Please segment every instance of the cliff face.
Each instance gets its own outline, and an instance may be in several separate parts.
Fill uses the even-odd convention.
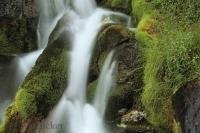
[[[0,3],[0,54],[3,55],[14,55],[22,53],[31,51],[37,48],[36,42],[37,42],[36,34],[37,24],[37,15],[34,1],[30,0],[1,0]]]
[[[20,17],[18,16],[23,16],[28,18],[32,18],[37,16],[35,4],[34,0],[1,0],[0,3],[0,17],[13,18]]]

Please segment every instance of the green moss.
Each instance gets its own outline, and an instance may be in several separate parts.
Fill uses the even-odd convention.
[[[16,97],[14,107],[15,105],[16,111],[17,109],[19,113],[20,111],[20,115],[23,117],[25,117],[29,115],[29,114],[31,115],[36,114],[37,108],[35,101],[35,96],[33,94],[29,93],[22,89],[20,89],[17,94]]]
[[[5,44],[7,39],[6,35],[5,34],[5,29],[3,28],[1,28],[0,33],[0,45]]]
[[[168,15],[164,17],[174,18],[172,19],[177,20],[176,22],[174,21],[173,23],[179,23],[179,24],[183,23],[184,24],[180,26],[184,26],[195,22],[198,22],[200,19],[199,13],[200,13],[199,7],[200,3],[199,1],[193,0],[190,1],[186,0],[168,0],[170,1],[162,0],[151,0],[150,3],[156,10],[160,10],[158,11],[162,14]]]
[[[133,0],[132,7],[133,5],[133,12],[138,16],[139,22],[136,33],[136,39],[141,43],[144,48],[144,56],[146,61],[145,66],[144,77],[144,81],[145,85],[144,90],[142,97],[142,101],[148,114],[148,120],[155,125],[159,127],[166,128],[165,131],[172,130],[174,118],[173,114],[172,103],[171,98],[174,92],[178,90],[182,84],[196,78],[200,75],[200,45],[199,25],[199,16],[196,15],[200,10],[197,6],[198,2],[192,1],[184,1],[175,1],[153,0],[149,1],[139,0]],[[191,18],[188,17],[187,14],[191,14]],[[198,29],[194,30],[194,27]],[[195,11],[192,9],[196,9]]]
[[[25,120],[33,118],[43,118],[47,116],[49,112],[55,105],[57,103],[59,99],[62,95],[66,86],[67,80],[67,53],[66,44],[62,43],[58,43],[59,38],[58,40],[57,40],[53,43],[48,45],[47,47],[40,56],[36,62],[36,63],[31,72],[28,74],[23,83],[20,87],[14,100],[11,107],[9,107],[9,111],[7,111],[4,121],[2,125],[3,129],[7,132],[10,128],[10,125],[14,124],[19,125],[19,131],[21,127],[22,128],[20,125],[22,124],[23,120]],[[13,131],[15,130],[17,129],[13,129]]]
[[[171,104],[171,97],[176,90],[184,83],[193,79],[199,76],[200,72],[200,57],[199,37],[194,35],[192,32],[188,32],[181,30],[173,29],[166,26],[170,25],[164,25],[169,29],[164,29],[161,34],[157,40],[149,41],[148,45],[146,49],[146,62],[144,74],[145,90],[143,94],[143,102],[150,115],[150,120],[156,125],[162,125],[163,127],[167,125],[170,127],[172,123],[172,118],[173,116]]]
[[[87,97],[87,101],[90,103],[92,103],[94,99],[96,89],[98,80],[94,81],[88,85],[87,92],[86,91]]]
[[[120,0],[114,0],[111,2],[111,6],[119,6],[123,4],[124,3],[126,3],[124,1]]]
[[[145,16],[146,14],[150,15],[154,15],[156,14],[155,12],[157,11],[152,10],[152,6],[147,2],[144,0],[132,0],[132,15],[134,19],[135,17],[138,23],[142,18],[144,14]]]

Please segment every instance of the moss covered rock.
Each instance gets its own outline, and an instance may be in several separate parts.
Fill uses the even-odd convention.
[[[7,110],[5,118],[3,123],[2,123],[0,132],[4,133],[5,132],[30,132],[35,132],[37,124],[37,122],[46,117],[50,111],[58,101],[63,93],[67,83],[67,46],[65,43],[61,43],[62,37],[56,40],[52,43],[47,46],[47,47],[40,56],[36,62],[36,63],[32,70],[25,79],[24,83],[20,87],[13,102]]]
[[[134,38],[134,34],[127,28],[121,25],[108,25],[103,28],[99,34],[97,38],[97,45],[94,54],[92,62],[92,69],[97,71],[96,72],[97,77],[100,72],[101,67],[102,67],[106,57],[111,50],[115,50],[115,58],[118,62],[118,67],[117,84],[112,88],[108,102],[105,115],[106,122],[119,132],[138,131],[143,128],[149,128],[145,123],[129,125],[125,129],[116,127],[117,124],[120,124],[121,120],[121,115],[119,115],[119,110],[124,109],[129,110],[133,108],[142,110],[140,94],[141,95],[142,90],[143,86],[143,63],[142,52],[140,48],[140,45],[136,42]],[[88,89],[88,99],[90,102],[93,98],[96,86],[98,81],[96,80],[89,84]]]
[[[191,80],[199,77],[199,68],[200,64],[199,53],[200,49],[199,45],[200,41],[199,39],[200,37],[197,33],[199,23],[199,16],[197,15],[200,11],[198,7],[199,2],[193,1],[179,1],[152,0],[148,1],[142,0],[133,0],[132,3],[133,10],[133,14],[137,17],[138,23],[136,34],[136,39],[142,44],[144,52],[145,63],[144,70],[144,91],[142,97],[142,102],[145,107],[145,109],[148,113],[148,120],[156,126],[162,128],[161,132],[168,132],[172,131],[174,127],[177,127],[177,124],[174,124],[174,120],[172,104],[172,96],[182,85]],[[191,30],[193,26],[197,28],[196,30]],[[176,129],[174,132],[178,132]]]

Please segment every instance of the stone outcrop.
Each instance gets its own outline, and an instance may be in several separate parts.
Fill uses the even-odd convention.
[[[173,106],[175,110],[175,117],[180,123],[182,130],[182,132],[187,133],[199,133],[200,131],[200,80],[199,78],[195,80],[188,83],[183,86],[177,91],[173,97]]]
[[[20,16],[24,16],[28,18],[32,18],[37,16],[35,4],[35,0],[1,0],[0,3],[0,17],[2,17],[11,18],[11,17],[15,18]]]
[[[36,35],[37,25],[37,15],[38,17],[36,10],[34,0],[1,0],[0,3],[0,55],[14,55],[18,54],[32,51],[36,49],[37,47],[37,39]]]
[[[133,109],[142,109],[140,102],[140,95],[142,91],[143,81],[142,82],[143,70],[143,60],[141,56],[140,46],[134,38],[134,33],[124,26],[116,24],[111,24],[113,25],[108,25],[103,28],[100,32],[97,38],[97,44],[95,49],[91,66],[91,73],[92,71],[97,78],[99,74],[104,61],[106,57],[111,50],[115,50],[115,54],[114,57],[116,61],[117,59],[118,65],[118,73],[116,81],[116,85],[111,90],[105,114],[105,118],[107,123],[116,130],[112,131],[115,133],[136,132],[155,131],[150,124],[145,120],[139,124],[133,123],[125,125],[121,121],[122,117],[128,112]],[[88,89],[88,101],[92,101],[97,83],[97,80],[95,80],[89,84]]]

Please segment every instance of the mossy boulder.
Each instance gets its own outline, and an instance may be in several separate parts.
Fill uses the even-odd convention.
[[[92,61],[91,69],[95,70],[97,76],[98,76],[108,53],[112,50],[115,50],[115,56],[114,54],[115,61],[116,59],[118,63],[118,67],[117,84],[112,89],[110,93],[110,97],[109,97],[105,115],[106,122],[114,128],[116,128],[117,123],[120,124],[121,117],[118,113],[120,109],[124,108],[128,110],[133,108],[142,110],[141,101],[140,96],[142,91],[143,85],[143,63],[142,52],[139,43],[135,41],[134,33],[124,26],[120,25],[116,25],[112,24],[114,25],[109,25],[104,27],[100,32],[97,38],[97,44],[95,49],[94,54]],[[88,89],[88,101],[92,101],[98,80],[94,80],[93,82],[89,84]],[[142,123],[138,125],[132,125],[132,128],[136,129],[137,128],[142,127]],[[129,130],[120,130],[121,132]]]
[[[50,43],[37,60],[35,65],[27,76],[17,92],[16,96],[13,102],[7,110],[5,116],[4,122],[2,123],[0,132],[4,133],[5,132],[35,132],[36,128],[38,122],[46,117],[50,111],[58,101],[62,95],[66,87],[67,81],[67,52],[67,44],[62,42],[62,36],[51,43]]]
[[[148,120],[153,124],[161,129],[160,133],[161,132],[170,132],[173,130],[177,133],[177,124],[174,124],[174,120],[172,102],[172,96],[181,86],[189,81],[199,77],[200,71],[199,73],[200,60],[199,53],[200,49],[199,45],[200,41],[199,39],[200,37],[197,31],[199,32],[199,16],[197,15],[200,10],[198,9],[199,2],[191,1],[193,2],[185,1],[175,1],[153,0],[149,1],[141,0],[133,0],[132,3],[133,13],[137,18],[136,39],[140,42],[143,47],[145,64],[144,67],[144,91],[142,95],[142,102],[148,114]],[[196,27],[196,30],[192,30],[191,31],[192,27]]]

